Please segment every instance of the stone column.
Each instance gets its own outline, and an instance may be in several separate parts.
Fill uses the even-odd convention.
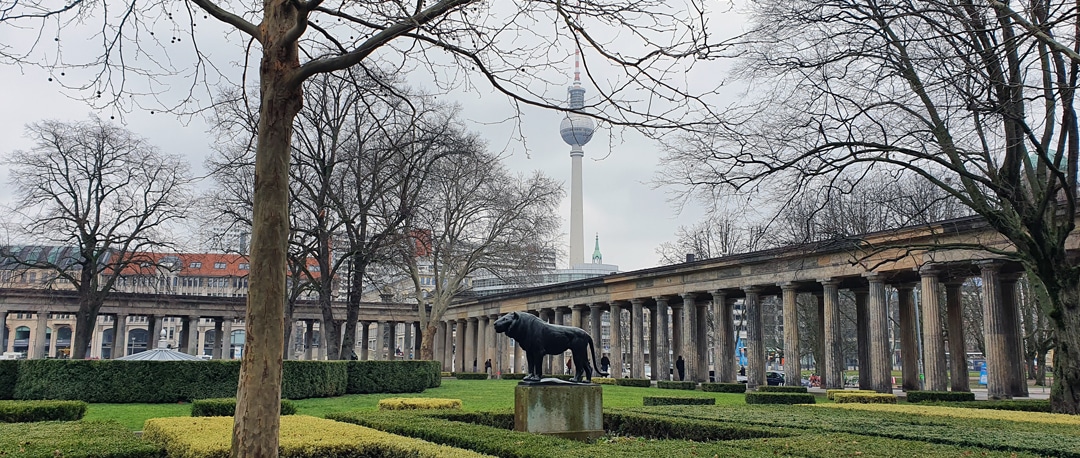
[[[581,304],[571,306],[571,326],[577,327],[587,331],[587,327],[584,325],[583,318],[583,311],[585,306]],[[595,341],[597,336],[592,336]]]
[[[223,351],[221,344],[224,338],[222,325],[223,319],[222,317],[214,317],[214,333],[215,339],[214,346],[211,357],[216,360],[222,359]],[[289,342],[285,342],[286,348],[289,346]],[[291,351],[287,353],[291,355]]]
[[[692,380],[699,382],[709,382],[709,374],[708,355],[709,351],[708,342],[708,308],[709,304],[704,301],[696,301],[695,318],[693,323],[695,328],[694,353],[696,363],[695,376]]]
[[[681,331],[681,342],[679,353],[683,358],[685,366],[685,375],[684,380],[696,380],[696,376],[698,369],[697,364],[696,347],[695,342],[697,338],[696,334],[697,328],[695,324],[697,305],[694,293],[682,293],[683,302],[680,325]]]
[[[897,285],[900,328],[901,361],[902,375],[902,387],[903,391],[920,390],[921,386],[919,377],[918,338],[916,313],[913,294],[914,285],[908,284]]]
[[[360,335],[358,340],[360,347],[358,358],[360,360],[369,360],[370,330],[371,321],[361,320],[358,322],[359,328],[359,333]]]
[[[602,358],[604,351],[603,345],[602,324],[602,306],[604,305],[599,303],[589,304],[589,333],[593,338]],[[599,362],[597,364],[599,367]]]
[[[873,386],[871,378],[871,366],[870,333],[868,303],[868,290],[860,289],[854,291],[856,310],[856,327],[859,389],[864,390],[872,390]]]
[[[683,312],[685,308],[682,302],[670,304],[671,314],[671,340],[670,344],[671,352],[670,358],[672,371],[671,375],[673,380],[678,380],[678,375],[674,368],[679,355],[680,357],[683,352],[683,344],[684,338],[682,321],[683,322],[685,316]],[[682,357],[685,361],[685,356]]]
[[[983,309],[983,328],[986,353],[987,373],[987,387],[989,399],[1012,399],[1010,383],[1011,379],[1009,372],[1012,368],[1008,347],[1008,328],[1012,324],[1007,322],[1003,309],[1002,290],[999,277],[1000,273],[1001,263],[993,261],[978,262],[981,271],[982,283]]]
[[[715,381],[723,383],[732,383],[736,381],[735,340],[732,305],[728,302],[726,293],[720,289],[712,292],[714,327],[716,338],[713,355],[714,361]]]
[[[455,355],[454,351],[455,347],[455,322],[451,320],[445,322],[446,330],[444,337],[444,357],[443,361],[444,367],[444,371],[448,372],[452,372],[454,367]]]
[[[466,335],[467,319],[458,319],[456,322],[456,326],[454,350],[454,372],[467,372],[466,365]]]
[[[314,343],[314,320],[304,320],[305,327],[304,344],[304,360],[313,360]]]
[[[947,391],[947,379],[945,349],[942,322],[941,324],[939,299],[940,293],[938,271],[929,266],[925,266],[919,270],[921,278],[920,308],[921,314],[924,375],[924,389],[935,391]]]
[[[387,325],[388,335],[388,341],[387,356],[386,360],[396,360],[400,358],[396,355],[399,348],[397,342],[397,328],[399,323],[395,321],[389,321]]]
[[[492,360],[491,374],[492,378],[501,372],[501,358],[500,343],[497,334],[494,329],[493,324],[497,319],[499,315],[491,315],[487,317],[485,332],[485,346],[487,358]]]
[[[658,361],[658,345],[657,341],[658,335],[657,331],[658,321],[655,305],[652,307],[647,307],[649,318],[649,342],[648,346],[649,352],[649,359],[648,363],[650,370],[650,380],[660,380],[659,376]]]
[[[222,348],[223,359],[232,359],[232,354],[231,347],[233,317],[224,317],[222,325],[223,329]]]
[[[477,361],[478,351],[477,352],[478,342],[478,318],[468,318],[465,323],[465,350],[464,372],[477,372],[481,366],[482,362]]]
[[[668,312],[669,308],[668,303],[668,298],[664,296],[655,296],[656,305],[655,310],[657,331],[656,336],[657,366],[653,368],[654,372],[660,371],[658,380],[671,380],[671,362],[669,333],[670,319]]]
[[[482,372],[484,371],[485,362],[491,357],[491,346],[488,335],[491,328],[488,321],[487,315],[478,317],[477,322],[478,343],[477,350],[478,370]]]
[[[406,360],[413,359],[413,357],[416,353],[413,348],[414,345],[413,338],[414,323],[410,321],[403,322],[404,326],[403,333],[403,346],[402,350],[403,352],[402,359]]]
[[[819,376],[820,387],[827,386],[828,381],[825,369],[824,355],[826,351],[825,334],[825,313],[824,296],[823,292],[815,292],[814,295],[817,307],[816,324],[816,343],[819,353],[814,353],[814,373]],[[822,360],[817,360],[820,354]]]
[[[766,384],[765,373],[765,349],[763,343],[763,327],[762,314],[759,295],[760,290],[757,286],[745,287],[744,311],[747,325],[747,389],[752,392],[759,386]]]
[[[316,360],[322,361],[326,359],[327,353],[326,349],[327,345],[327,328],[324,320],[318,320],[319,328],[319,341],[318,350]]]
[[[874,273],[870,273],[866,275],[869,282],[868,305],[869,330],[870,334],[870,377],[872,390],[882,393],[892,393],[891,372],[891,350],[889,346],[889,326],[887,301],[884,281],[881,275]]]
[[[801,370],[799,342],[797,300],[797,291],[794,283],[789,282],[778,285],[782,290],[784,358],[783,362],[785,385],[792,386],[801,386]]]
[[[115,316],[114,341],[112,359],[122,357],[127,355],[127,322],[128,314],[116,314]],[[55,353],[56,345],[51,345],[51,352]],[[55,339],[57,333],[53,332],[53,338]]]
[[[48,311],[43,310],[36,313],[36,324],[31,345],[28,352],[31,355],[27,359],[45,359],[47,355],[46,350],[48,340],[46,337],[48,327],[47,324],[49,313]],[[114,331],[114,342],[116,335]]]
[[[949,360],[950,386],[953,391],[970,392],[970,384],[963,321],[963,311],[961,291],[964,279],[949,279],[945,284],[946,294],[948,350],[950,355]]]
[[[1007,355],[1010,367],[1009,376],[1009,383],[1011,395],[1015,397],[1028,397],[1027,376],[1027,368],[1025,364],[1024,341],[1021,335],[1019,306],[1017,298],[1016,284],[1020,276],[1019,272],[1000,275],[1002,314],[1005,322],[1006,340],[1006,347],[1012,350]]]
[[[551,373],[554,374],[564,374],[566,371],[566,361],[565,352],[550,356],[552,366]],[[553,311],[553,319],[552,323],[558,325],[564,325],[564,313],[562,308],[555,308]]]
[[[385,360],[384,339],[385,341],[386,322],[380,321],[375,322],[375,334],[373,350],[374,352],[372,360]]]
[[[617,301],[610,304],[610,315],[609,319],[610,331],[610,343],[611,351],[610,360],[612,368],[611,371],[611,377],[618,378],[623,378],[623,362],[622,339],[621,323],[622,307]]]
[[[631,343],[630,347],[631,361],[631,378],[644,378],[645,374],[644,367],[645,363],[644,332],[643,322],[644,318],[643,311],[643,305],[644,299],[634,297],[631,301]]]
[[[186,321],[184,324],[184,332],[186,340],[186,353],[193,355],[199,355],[198,342],[198,336],[197,336],[200,317],[198,316],[188,316]]]
[[[823,285],[823,297],[824,333],[825,344],[824,348],[825,366],[822,375],[823,385],[828,389],[842,389],[844,385],[843,375],[844,365],[842,353],[842,339],[840,322],[838,281],[831,279],[826,279],[819,282]]]
[[[159,339],[158,333],[162,328],[158,322],[155,315],[146,315],[147,325],[147,350],[153,349],[157,347],[157,343]]]

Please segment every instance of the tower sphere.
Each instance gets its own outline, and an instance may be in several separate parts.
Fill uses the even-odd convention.
[[[570,113],[562,121],[560,127],[560,133],[563,140],[569,145],[583,146],[591,140],[595,130],[595,122],[590,118],[586,116],[574,113]]]

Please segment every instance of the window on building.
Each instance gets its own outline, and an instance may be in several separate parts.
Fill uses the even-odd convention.
[[[227,267],[227,263],[223,262],[215,262],[214,264],[214,268],[217,269],[224,269]]]
[[[240,263],[237,267],[241,270],[249,270],[249,263]]]
[[[189,264],[189,268],[196,269],[197,269],[201,268],[202,264],[201,262],[192,262]]]

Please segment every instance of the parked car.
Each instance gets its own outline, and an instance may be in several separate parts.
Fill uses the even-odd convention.
[[[769,385],[784,385],[784,377],[782,373],[777,372],[773,371],[768,371],[770,372],[766,372],[766,383]],[[737,376],[737,381],[740,383],[747,383],[747,377],[742,375]]]

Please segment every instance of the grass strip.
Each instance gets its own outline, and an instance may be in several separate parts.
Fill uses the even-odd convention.
[[[0,424],[0,456],[8,457],[49,458],[57,457],[72,458],[95,457],[128,458],[156,458],[162,456],[162,449],[155,445],[138,440],[133,432],[120,423],[112,421],[79,421],[75,422],[47,422]]]

